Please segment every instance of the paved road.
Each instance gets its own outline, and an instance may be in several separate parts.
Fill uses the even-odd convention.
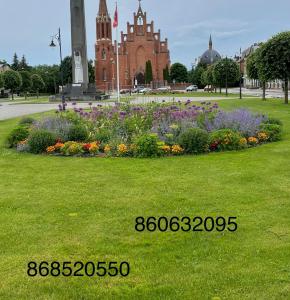
[[[38,113],[44,112],[52,110],[56,110],[58,108],[58,104],[21,104],[21,102],[18,104],[14,103],[12,104],[8,102],[2,102],[0,105],[0,120],[2,120]],[[152,101],[157,102],[161,102],[165,100],[167,102],[171,102],[173,99],[173,97],[139,97],[135,99],[137,100],[132,100],[131,103],[136,104],[144,104],[152,102]],[[192,101],[215,101],[224,100],[226,97],[175,97],[175,101],[181,100],[182,101],[186,101],[189,99]],[[88,108],[88,103],[78,103],[77,107]],[[111,105],[115,104],[112,102],[100,103],[102,102],[94,102],[94,105],[100,104]],[[68,107],[72,107],[70,103]]]

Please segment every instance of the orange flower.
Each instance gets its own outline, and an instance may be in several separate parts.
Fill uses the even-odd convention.
[[[128,151],[128,149],[126,145],[125,144],[121,144],[118,146],[118,150],[119,154],[126,154]]]
[[[183,153],[184,149],[179,145],[173,145],[171,150],[173,154],[177,155]]]
[[[56,143],[54,147],[55,149],[56,150],[60,150],[63,146],[64,148],[64,144],[60,142]]]
[[[107,144],[104,148],[104,152],[107,153],[111,151],[111,149],[110,145]]]
[[[54,146],[49,146],[51,147],[47,147],[46,152],[50,154],[54,152],[56,151],[54,150],[56,150]]]

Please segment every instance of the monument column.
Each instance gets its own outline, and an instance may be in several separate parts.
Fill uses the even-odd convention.
[[[70,0],[71,16],[71,32],[72,54],[73,80],[73,84],[80,84],[86,89],[89,83],[88,67],[87,50],[86,32],[85,15],[85,11],[84,0]]]

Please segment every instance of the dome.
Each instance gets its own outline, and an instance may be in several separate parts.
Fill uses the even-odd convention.
[[[209,65],[211,65],[215,63],[221,59],[221,55],[215,50],[213,49],[213,45],[211,36],[210,35],[209,45],[209,49],[204,52],[200,59],[200,62]]]
[[[203,55],[201,57],[200,61],[205,64],[210,65],[214,64],[215,63],[221,59],[221,55],[215,50],[214,49],[210,49],[206,51],[205,51]]]

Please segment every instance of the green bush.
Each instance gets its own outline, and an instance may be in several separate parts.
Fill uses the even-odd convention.
[[[31,152],[37,154],[42,153],[46,151],[47,147],[54,145],[56,143],[56,139],[57,139],[56,135],[48,131],[44,130],[36,130],[38,131],[33,131],[30,135],[28,139],[28,143],[30,151]]]
[[[94,133],[94,137],[93,139],[94,141],[98,141],[102,143],[109,143],[111,138],[111,134],[110,134],[109,130],[104,129],[100,129],[95,135]]]
[[[7,138],[7,141],[8,147],[12,148],[17,146],[18,143],[28,138],[29,134],[29,132],[28,128],[21,126],[19,126],[12,130],[12,131]]]
[[[35,121],[36,120],[30,117],[25,117],[23,118],[19,121],[19,125],[21,126],[25,125],[23,126],[28,126],[32,125]]]
[[[282,121],[276,118],[268,118],[268,120],[263,123],[266,124],[273,124],[281,126],[283,126],[283,125]]]
[[[204,130],[197,128],[190,128],[180,135],[179,139],[179,143],[183,148],[185,152],[185,153],[192,154],[197,154],[201,153],[208,152],[209,148],[209,134]]]
[[[139,137],[136,141],[136,155],[139,157],[147,158],[148,157],[157,157],[161,155],[161,152],[158,146],[158,140],[156,135],[152,134],[147,134]]]
[[[71,141],[86,142],[88,139],[88,132],[85,126],[80,124],[76,125],[73,125],[69,130],[68,135],[68,139]]]
[[[261,124],[260,129],[263,132],[267,133],[268,137],[269,136],[268,140],[269,142],[273,142],[278,141],[282,139],[282,126],[275,124]]]
[[[247,146],[246,140],[237,132],[234,131],[230,129],[221,129],[223,130],[218,130],[211,133],[210,136],[210,150],[215,151],[225,151],[236,150],[244,148]]]

